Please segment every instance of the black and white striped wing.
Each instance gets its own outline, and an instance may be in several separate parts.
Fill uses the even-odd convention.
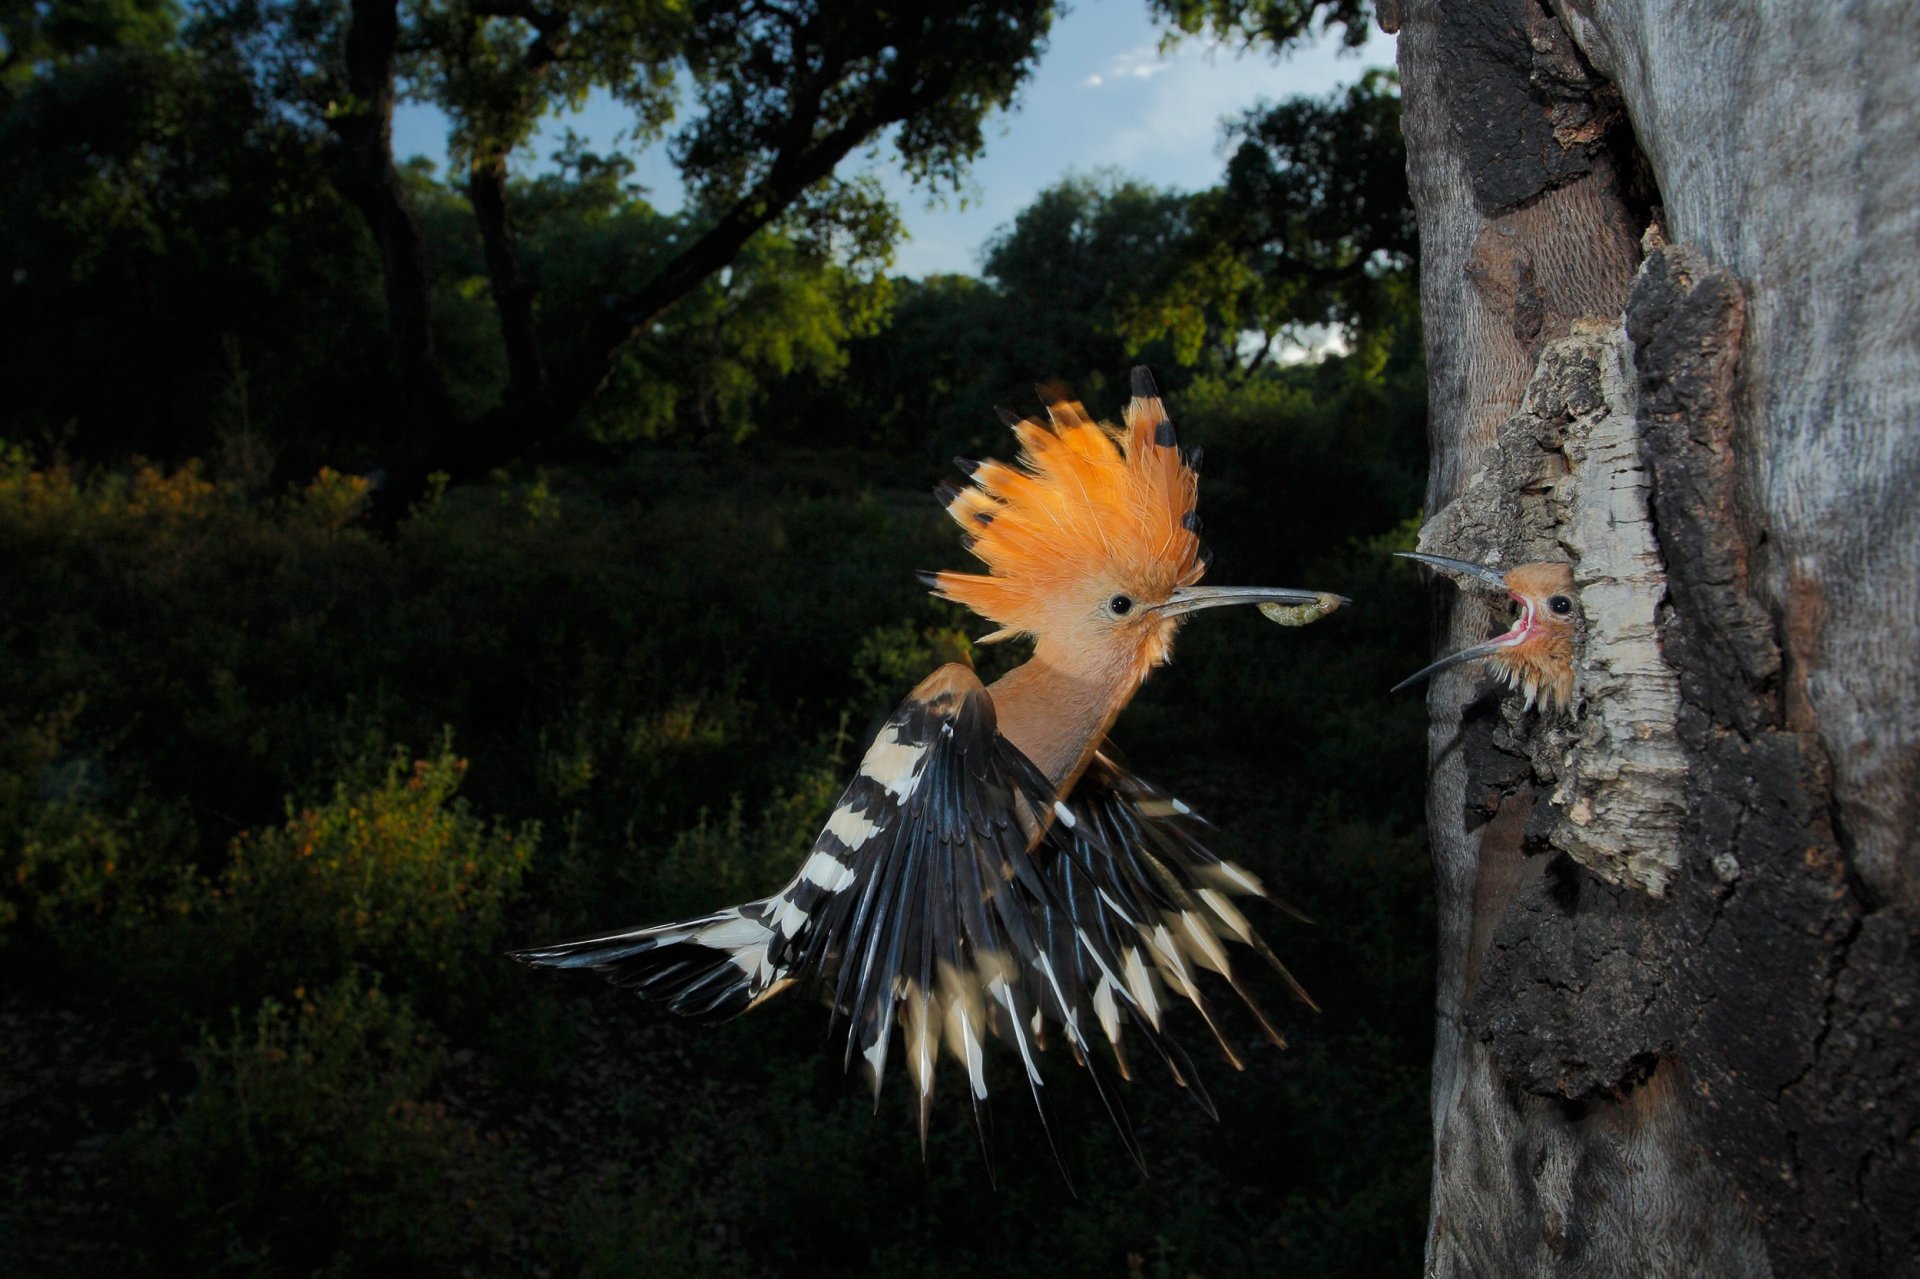
[[[1054,1036],[1086,1067],[1130,1152],[1140,1155],[1115,1085],[1095,1041],[1104,1038],[1123,1077],[1129,1025],[1209,1111],[1213,1109],[1184,1050],[1165,1030],[1165,1011],[1174,998],[1193,1003],[1236,1068],[1241,1064],[1202,991],[1201,969],[1223,976],[1275,1044],[1285,1043],[1236,977],[1226,945],[1245,944],[1275,967],[1301,999],[1311,1003],[1232,900],[1269,896],[1257,876],[1212,854],[1200,840],[1206,825],[1180,802],[1097,754],[1064,803],[1036,767],[996,732],[992,699],[968,668],[956,664],[923,682],[884,726],[802,871],[772,907],[775,967],[821,981],[834,1010],[849,1021],[847,1059],[863,1058],[878,1091],[896,1033],[918,1096],[923,1139],[941,1052],[959,1061],[978,1121],[988,1100],[983,1041],[991,1033],[1015,1050],[1044,1121],[1047,1112],[1039,1055]]]
[[[848,1028],[846,1061],[863,1060],[877,1095],[897,1038],[916,1092],[923,1142],[941,1055],[957,1061],[985,1144],[988,1038],[999,1038],[1016,1053],[1043,1122],[1048,1114],[1039,1056],[1055,1034],[1087,1068],[1131,1153],[1140,1156],[1096,1036],[1107,1040],[1121,1075],[1128,1073],[1124,1030],[1130,1025],[1211,1112],[1187,1055],[1162,1031],[1170,994],[1190,1000],[1220,1033],[1196,978],[1200,968],[1222,973],[1239,989],[1221,941],[1242,941],[1279,965],[1228,898],[1265,892],[1251,874],[1206,852],[1186,807],[1098,756],[1063,803],[1043,774],[998,733],[992,698],[969,668],[946,665],[916,687],[880,731],[795,877],[773,896],[696,919],[597,936],[521,953],[530,963],[592,969],[688,1015],[712,1020],[736,1014],[797,983],[817,987]]]
[[[1256,875],[1208,851],[1201,839],[1207,824],[1180,801],[1097,753],[1063,805],[1065,815],[1045,836],[1052,855],[1045,858],[1049,887],[1072,921],[1084,957],[1110,956],[1114,973],[1087,966],[1076,976],[1092,993],[1091,1005],[1124,1075],[1128,1071],[1124,1031],[1130,1020],[1161,1053],[1177,1081],[1194,1089],[1201,1104],[1212,1107],[1176,1044],[1160,1035],[1170,996],[1190,1002],[1213,1032],[1225,1058],[1237,1068],[1243,1064],[1222,1030],[1198,978],[1202,969],[1223,977],[1274,1044],[1285,1042],[1236,975],[1228,946],[1236,942],[1250,948],[1278,972],[1293,994],[1312,1008],[1313,1002],[1235,904],[1234,897],[1262,898],[1303,919],[1296,910],[1272,897]]]
[[[881,729],[795,877],[770,897],[692,920],[595,936],[521,952],[518,957],[543,966],[591,969],[689,1016],[715,1021],[738,1013],[797,983],[817,987],[848,1026],[846,1061],[863,1060],[877,1094],[896,1038],[917,1092],[923,1140],[941,1054],[958,1061],[984,1138],[987,1040],[1000,1037],[1017,1053],[1043,1120],[1047,1111],[1039,1059],[1050,1027],[1061,1028],[1083,1061],[1084,1029],[1093,1026],[1092,993],[1077,977],[1090,963],[1118,975],[1109,955],[1086,960],[1040,861],[1051,852],[1036,847],[1043,824],[1055,819],[1053,788],[1035,766],[998,734],[992,699],[969,668],[953,663],[920,683]],[[1130,1131],[1115,1100],[1108,1098],[1123,1135]],[[1105,1097],[1107,1081],[1097,1062],[1092,1064]]]
[[[778,967],[820,984],[836,1015],[848,1021],[847,1061],[864,1060],[877,1094],[896,1035],[916,1091],[923,1141],[941,1053],[958,1062],[983,1135],[987,1097],[986,1040],[998,1036],[1016,1052],[1043,1120],[1047,1109],[1039,1060],[1050,1027],[1062,1029],[1079,1056],[1092,993],[1077,982],[1071,932],[1057,927],[1065,918],[1034,847],[1042,824],[1053,817],[1053,790],[1042,773],[998,734],[992,700],[970,668],[947,665],[917,687],[881,730],[797,879],[772,901],[768,924],[779,936],[768,953]],[[1108,1097],[1124,1135],[1129,1130],[1114,1098]]]

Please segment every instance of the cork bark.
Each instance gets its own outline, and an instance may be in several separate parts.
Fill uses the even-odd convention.
[[[1920,1272],[1920,959],[1916,835],[1920,582],[1920,235],[1920,79],[1899,60],[1896,5],[1827,9],[1452,0],[1402,6],[1400,47],[1412,189],[1421,223],[1434,459],[1423,548],[1502,565],[1552,558],[1573,563],[1583,622],[1572,711],[1528,713],[1472,667],[1449,672],[1430,689],[1430,819],[1441,930],[1434,1096],[1436,1163],[1428,1263],[1431,1275],[1893,1275]],[[1507,619],[1501,602],[1436,587],[1437,644],[1475,643]]]

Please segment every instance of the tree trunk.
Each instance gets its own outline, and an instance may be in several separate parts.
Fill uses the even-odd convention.
[[[503,150],[476,157],[469,169],[468,194],[482,241],[490,286],[508,366],[507,400],[531,397],[545,381],[534,318],[535,288],[522,269],[507,194],[507,156]]]
[[[346,82],[351,104],[328,118],[335,140],[330,158],[334,183],[366,220],[379,254],[386,296],[390,351],[402,400],[402,421],[446,421],[452,417],[452,404],[435,349],[431,325],[430,278],[422,235],[402,192],[392,158],[391,133],[395,105],[394,72],[398,34],[397,0],[353,0],[345,52]]]
[[[1584,612],[1575,712],[1524,715],[1468,666],[1432,687],[1430,822],[1436,863],[1441,956],[1433,1102],[1436,1154],[1428,1254],[1431,1275],[1900,1275],[1920,1264],[1920,362],[1920,95],[1905,4],[1727,6],[1647,0],[1412,0],[1396,9],[1412,193],[1420,221],[1434,454],[1423,548],[1496,564],[1571,560]],[[1438,603],[1449,649],[1485,637],[1492,614],[1481,599],[1444,588]]]

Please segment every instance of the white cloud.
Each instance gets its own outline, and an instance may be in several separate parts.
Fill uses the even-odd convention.
[[[1088,87],[1101,87],[1110,81],[1147,80],[1173,69],[1176,65],[1176,61],[1161,54],[1156,44],[1145,44],[1124,51],[1113,56],[1105,73],[1095,73],[1088,76],[1083,83]]]

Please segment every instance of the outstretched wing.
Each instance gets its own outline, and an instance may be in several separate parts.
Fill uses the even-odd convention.
[[[959,1061],[986,1145],[986,1041],[997,1035],[1016,1050],[1044,1122],[1047,1102],[1039,1062],[1048,1027],[1062,1027],[1079,1054],[1092,998],[1071,976],[1081,970],[1074,936],[1040,862],[1052,854],[1037,841],[1054,814],[1053,789],[1041,771],[998,734],[992,700],[970,668],[953,663],[918,685],[881,729],[796,876],[773,896],[690,920],[603,934],[520,952],[518,958],[545,966],[590,969],[686,1015],[712,1021],[736,1014],[797,983],[816,986],[848,1026],[846,1059],[865,1061],[877,1096],[896,1034],[916,1089],[924,1141],[938,1061],[943,1052]],[[1116,1123],[1129,1135],[1124,1114],[1110,1097]],[[1109,1082],[1094,1063],[1104,1096]]]
[[[848,1020],[847,1059],[865,1061],[877,1095],[896,1032],[915,1088],[923,1142],[942,1050],[959,1062],[985,1145],[987,1086],[984,1046],[989,1035],[1005,1039],[1017,1053],[1044,1122],[1047,1110],[1039,1058],[1049,1026],[1061,1027],[1078,1054],[1090,997],[1060,965],[1074,943],[1058,926],[1065,916],[1045,873],[1037,837],[1054,816],[1053,790],[1044,775],[997,732],[992,699],[969,668],[953,663],[922,682],[883,727],[796,882],[774,900],[769,922],[780,936],[769,953],[776,965],[821,985],[836,1015]],[[1095,1078],[1129,1144],[1130,1130],[1101,1070]]]
[[[923,1141],[941,1050],[960,1062],[983,1138],[988,1093],[983,1049],[989,1033],[1016,1051],[1044,1122],[1047,1104],[1038,1055],[1056,1035],[1087,1070],[1131,1153],[1140,1155],[1098,1038],[1105,1038],[1121,1075],[1127,1075],[1126,1027],[1142,1038],[1210,1113],[1212,1108],[1188,1057],[1163,1028],[1170,995],[1194,1003],[1236,1068],[1242,1063],[1221,1031],[1197,977],[1201,968],[1223,975],[1276,1044],[1283,1042],[1234,974],[1225,942],[1244,943],[1274,965],[1301,999],[1311,1003],[1231,899],[1268,894],[1255,875],[1210,853],[1199,840],[1205,825],[1184,804],[1097,755],[1064,802],[1041,772],[997,732],[991,697],[968,668],[954,664],[922,683],[882,729],[803,871],[773,909],[775,965],[823,982],[835,1012],[849,1021],[847,1057],[866,1061],[877,1093],[896,1031],[917,1093]]]
[[[1212,1031],[1225,1058],[1238,1069],[1243,1064],[1222,1030],[1196,976],[1203,969],[1223,976],[1274,1044],[1285,1042],[1236,975],[1225,942],[1243,943],[1269,963],[1299,1000],[1318,1008],[1255,930],[1232,898],[1250,896],[1267,900],[1304,921],[1298,911],[1271,896],[1255,874],[1210,852],[1200,840],[1207,824],[1180,800],[1121,768],[1104,754],[1096,754],[1062,807],[1066,815],[1046,833],[1054,855],[1047,859],[1049,885],[1075,925],[1083,956],[1115,955],[1119,975],[1083,968],[1077,977],[1092,993],[1092,1006],[1123,1074],[1128,1072],[1123,1029],[1130,1019],[1144,1031],[1160,1032],[1169,992],[1190,1002]],[[1171,1040],[1147,1034],[1178,1080],[1211,1110],[1211,1105],[1183,1054]]]
[[[1092,1051],[1096,1034],[1106,1039],[1122,1076],[1128,1072],[1123,1030],[1130,1024],[1210,1112],[1212,1108],[1183,1050],[1162,1031],[1169,992],[1192,1001],[1220,1033],[1195,977],[1201,967],[1234,977],[1220,940],[1240,940],[1273,959],[1228,897],[1265,892],[1254,876],[1209,854],[1195,836],[1201,824],[1179,803],[1098,756],[1063,803],[1037,767],[997,732],[993,700],[970,669],[953,663],[921,682],[883,726],[799,871],[776,895],[698,919],[598,936],[522,953],[532,963],[593,969],[687,1014],[710,1019],[735,1014],[796,983],[817,986],[847,1028],[846,1061],[863,1060],[878,1094],[896,1034],[916,1092],[923,1143],[941,1055],[957,1060],[987,1148],[986,1040],[997,1036],[1016,1052],[1044,1124],[1048,1107],[1039,1057],[1053,1033],[1089,1072],[1131,1154],[1140,1155],[1104,1055]]]

